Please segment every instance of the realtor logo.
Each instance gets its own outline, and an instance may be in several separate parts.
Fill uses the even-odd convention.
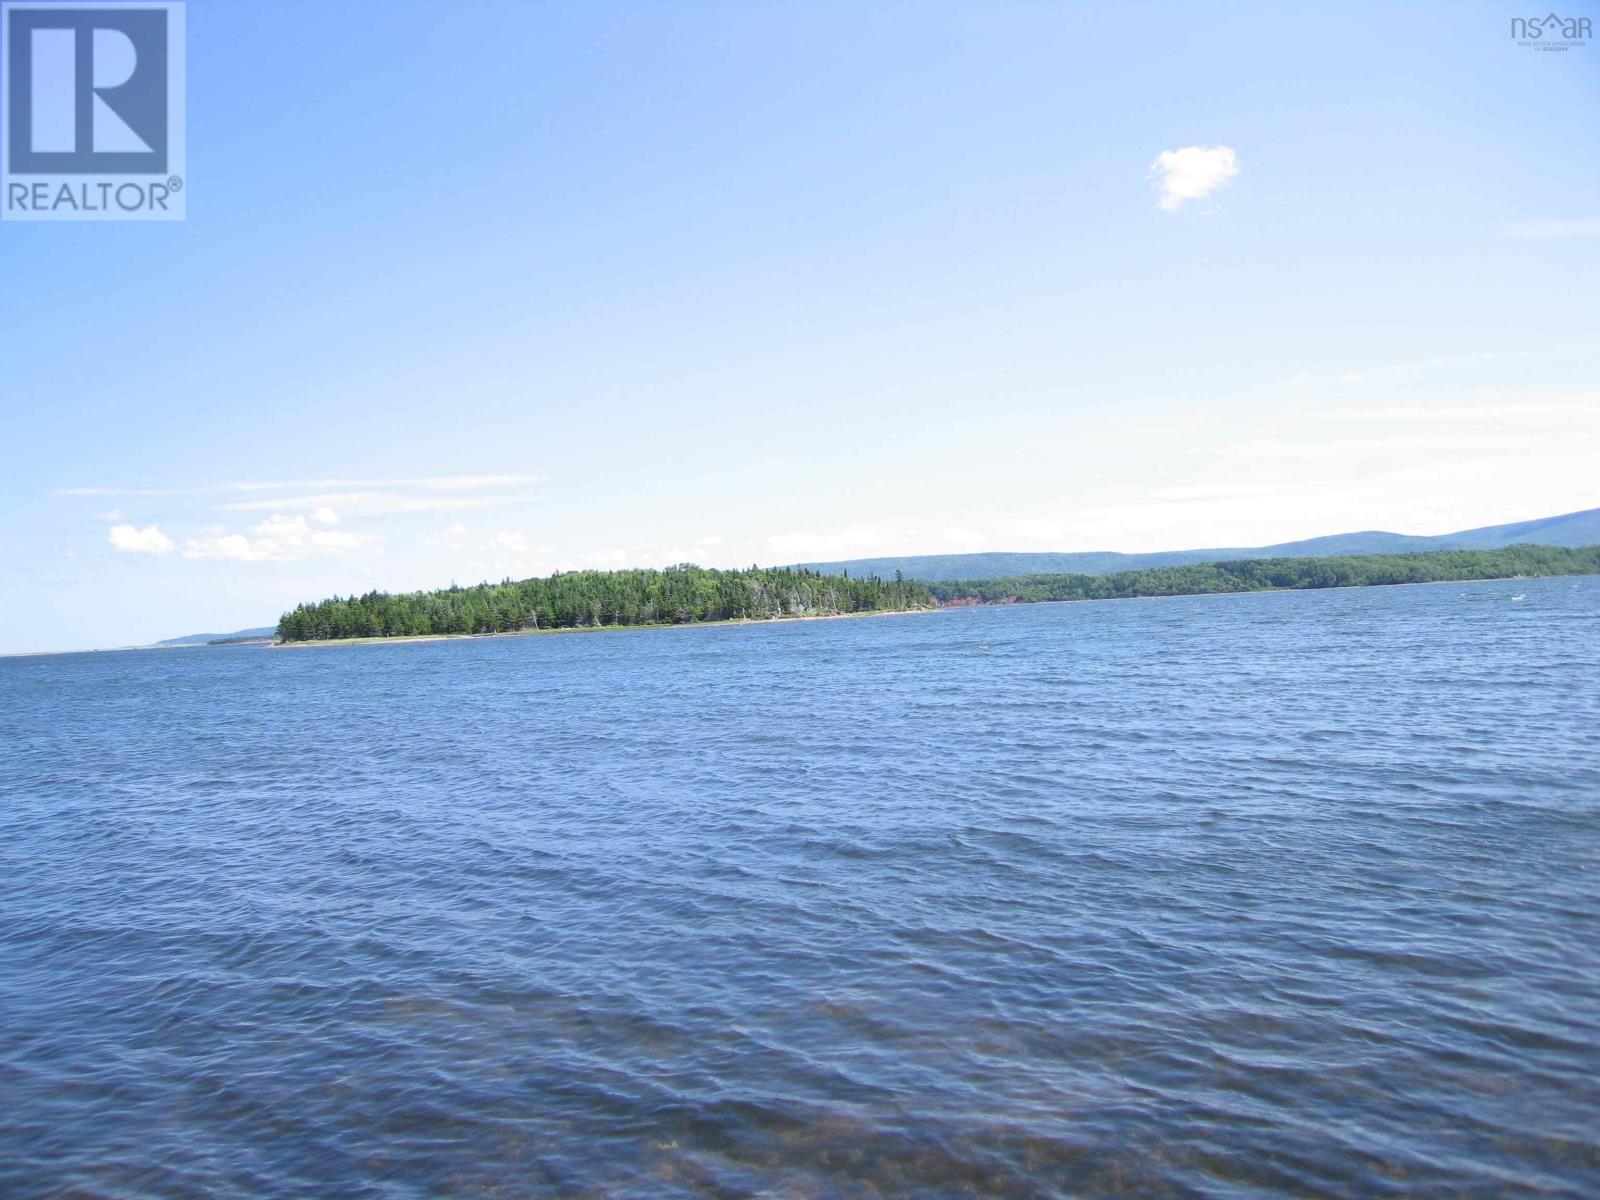
[[[0,214],[5,220],[175,220],[185,216],[184,7],[183,3],[43,3],[9,0],[0,6]]]

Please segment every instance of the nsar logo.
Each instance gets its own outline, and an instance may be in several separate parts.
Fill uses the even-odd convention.
[[[181,220],[185,217],[184,5],[180,3],[79,4],[7,2],[0,6],[0,216],[7,220]]]
[[[1592,34],[1591,20],[1587,17],[1563,17],[1553,12],[1542,17],[1512,18],[1510,34],[1521,46],[1544,51],[1565,51],[1584,46]]]

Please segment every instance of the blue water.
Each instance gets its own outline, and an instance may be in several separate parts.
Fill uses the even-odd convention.
[[[957,610],[856,620],[348,647],[130,652],[0,660],[0,1195],[79,1197],[1596,1197],[1600,1185],[1600,578]]]

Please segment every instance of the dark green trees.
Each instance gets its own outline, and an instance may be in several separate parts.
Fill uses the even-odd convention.
[[[1600,573],[1600,547],[1577,549],[1522,545],[1494,551],[1439,551],[1405,554],[1266,559],[1187,565],[1098,575],[1050,574],[977,581],[934,582],[927,585],[936,599],[943,601],[1018,602],[1129,598],[1282,589],[1307,589],[1516,577]]]
[[[1168,567],[1100,575],[1050,574],[977,581],[935,582],[825,575],[802,568],[719,570],[685,564],[663,570],[581,571],[533,579],[397,595],[378,592],[302,605],[280,619],[277,635],[284,641],[507,632],[534,629],[689,623],[925,608],[941,603],[1063,601],[1600,573],[1600,546],[1577,549],[1524,545],[1498,550],[1249,560]]]
[[[685,564],[663,570],[587,571],[557,574],[550,577],[398,595],[377,592],[302,605],[281,617],[277,633],[283,641],[506,632],[532,629],[690,623],[730,619],[762,619],[932,607],[933,602],[925,585],[904,580],[850,579],[797,569],[714,570]]]

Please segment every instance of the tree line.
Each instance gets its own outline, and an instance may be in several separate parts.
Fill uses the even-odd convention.
[[[540,629],[691,623],[735,619],[757,619],[930,608],[934,603],[925,585],[905,580],[824,575],[810,570],[787,568],[713,569],[684,564],[661,570],[575,571],[539,578],[402,594],[374,592],[301,605],[281,617],[276,630],[280,641],[291,642],[348,638],[500,633]]]
[[[1497,551],[1451,550],[1395,554],[1259,559],[1174,566],[1101,574],[1039,574],[988,580],[931,582],[928,589],[940,603],[1068,601],[1203,594],[1283,589],[1308,589],[1541,576],[1600,574],[1600,546],[1577,549],[1517,544]]]
[[[377,591],[301,605],[281,618],[276,633],[285,642],[349,638],[498,633],[540,629],[670,624],[907,610],[954,604],[1091,600],[1290,589],[1309,589],[1600,573],[1600,546],[1576,549],[1520,544],[1496,551],[1451,550],[1398,554],[1262,559],[1184,565],[1100,574],[1039,574],[989,580],[928,582],[825,574],[805,568],[711,569],[685,564],[661,570],[577,571],[540,578],[394,595]]]

